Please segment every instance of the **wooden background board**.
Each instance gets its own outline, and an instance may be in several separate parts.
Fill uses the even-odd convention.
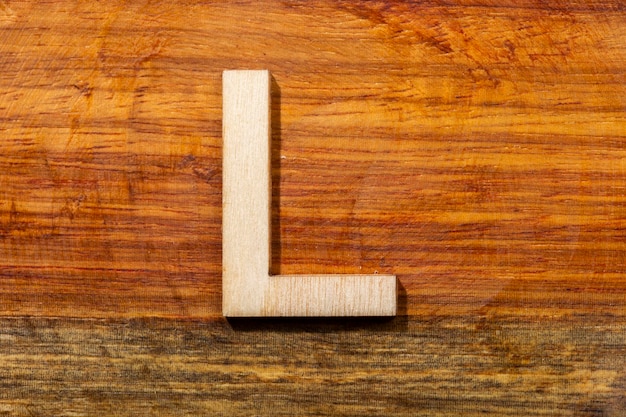
[[[252,2],[58,1],[0,1],[0,413],[11,416],[66,415],[541,415],[618,416],[626,414],[626,30],[626,6],[609,0],[569,1],[493,0]],[[398,275],[400,315],[392,320],[299,320],[225,321],[221,316],[221,71],[230,68],[267,68],[273,73],[273,273],[389,273]]]

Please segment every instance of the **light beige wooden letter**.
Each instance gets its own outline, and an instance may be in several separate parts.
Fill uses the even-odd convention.
[[[271,258],[271,168],[270,73],[265,70],[239,70],[223,72],[223,315],[229,317],[315,316],[392,316],[396,314],[396,277],[392,275],[319,275],[273,276],[269,274]]]

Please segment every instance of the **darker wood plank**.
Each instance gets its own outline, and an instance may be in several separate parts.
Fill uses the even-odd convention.
[[[602,323],[550,321],[496,320],[487,316],[472,324],[458,319],[429,322],[398,318],[391,321],[345,320],[214,321],[206,322],[151,319],[121,321],[78,319],[8,318],[0,319],[0,407],[8,415],[138,415],[255,415],[430,416],[459,415],[539,416],[552,415],[618,416],[624,414],[625,322],[608,320]]]

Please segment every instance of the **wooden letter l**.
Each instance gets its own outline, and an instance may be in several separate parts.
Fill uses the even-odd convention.
[[[228,317],[347,316],[394,316],[396,312],[396,277],[391,275],[270,275],[271,249],[271,131],[270,110],[271,86],[269,70],[238,70],[223,72],[223,306],[223,315]]]

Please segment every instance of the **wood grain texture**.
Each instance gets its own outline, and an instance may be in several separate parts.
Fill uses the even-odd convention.
[[[620,1],[438,0],[419,2],[387,1],[91,2],[51,0],[44,2],[0,2],[0,315],[0,411],[9,415],[531,415],[624,416],[626,301],[626,164],[626,8]],[[227,68],[268,68],[273,74],[272,274],[372,272],[397,274],[400,286],[399,317],[389,322],[227,322],[221,318],[221,71]]]

